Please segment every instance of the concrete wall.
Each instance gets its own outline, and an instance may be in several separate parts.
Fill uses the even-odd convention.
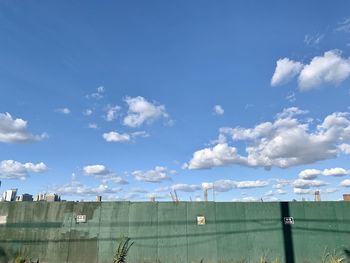
[[[131,202],[80,203],[76,202],[49,203],[45,202],[1,202],[0,207],[0,216],[7,216],[6,223],[0,223],[0,262],[10,262],[18,255],[40,259],[40,262],[60,263],[65,262],[80,263],[111,263],[116,246],[122,236],[128,236],[135,242],[128,256],[128,263],[145,262],[177,263],[196,262],[231,262],[260,262],[261,257],[266,256],[271,262],[276,258],[284,262],[320,262],[326,250],[332,253],[336,248],[336,253],[350,260],[350,202],[303,202],[281,203],[226,203],[182,202],[178,203],[162,202],[147,203]],[[283,216],[293,216],[295,221],[294,226],[283,225]],[[87,223],[75,223],[75,215],[83,214],[87,216]],[[205,215],[206,225],[197,225],[197,215]]]

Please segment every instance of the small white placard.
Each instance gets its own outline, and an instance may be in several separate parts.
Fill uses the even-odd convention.
[[[0,216],[0,226],[2,224],[6,224],[7,220],[7,216]]]
[[[86,223],[86,215],[77,215],[76,218],[76,223]]]
[[[206,224],[205,219],[205,217],[203,216],[197,216],[197,225],[205,225]]]

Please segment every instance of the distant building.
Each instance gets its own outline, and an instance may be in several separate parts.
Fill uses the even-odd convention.
[[[37,194],[34,200],[35,201],[45,201],[45,194],[40,193],[38,194]]]
[[[34,200],[37,201],[42,201],[53,202],[57,202],[61,201],[61,199],[59,195],[55,193],[47,193],[49,194],[43,193],[39,193],[35,198]]]
[[[343,200],[346,201],[350,201],[350,194],[343,194]]]
[[[59,202],[60,200],[60,196],[57,194],[54,193],[50,193],[46,195],[45,200],[48,202]]]
[[[15,201],[16,199],[17,189],[12,189],[5,191],[3,194],[2,200],[5,201],[12,202],[10,201]]]
[[[16,197],[16,201],[21,201],[19,202],[24,201],[33,201],[33,196],[29,194],[26,193],[21,195]]]
[[[102,202],[102,196],[97,196],[96,198],[96,202]]]

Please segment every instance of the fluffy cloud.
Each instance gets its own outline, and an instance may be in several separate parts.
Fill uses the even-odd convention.
[[[173,190],[185,192],[194,192],[201,189],[202,188],[198,185],[181,184],[176,184],[171,187],[172,191]]]
[[[23,164],[19,162],[12,160],[4,160],[0,162],[0,178],[9,179],[19,179],[23,180],[27,178],[28,177],[30,173],[42,173],[48,170],[47,166],[42,162],[37,164],[29,163],[25,163]]]
[[[298,85],[300,90],[304,91],[313,89],[323,85],[338,85],[350,76],[350,58],[343,58],[340,50],[330,50],[325,52],[322,56],[316,56],[312,58],[309,64],[302,65],[304,64],[286,58],[278,60],[277,63],[276,69],[271,81],[271,85],[274,86],[286,83],[294,77],[299,74],[298,79]]]
[[[140,137],[144,138],[149,137],[149,134],[147,132],[143,131],[139,131],[128,134],[129,133],[119,133],[115,131],[110,131],[112,132],[105,133],[103,134],[103,138],[108,142],[121,142],[121,143],[125,142],[129,142],[133,141],[136,137]]]
[[[301,90],[309,90],[324,84],[334,84],[336,85],[340,83],[350,76],[350,58],[341,58],[341,52],[337,50],[331,50],[326,52],[325,52],[323,56],[316,56],[311,60],[310,64],[306,65],[300,73],[299,78],[299,86]]]
[[[341,151],[346,154],[350,154],[350,144],[343,144],[339,145],[340,152]]]
[[[88,126],[88,128],[93,129],[98,129],[98,125],[94,123],[89,123]]]
[[[71,113],[70,109],[65,107],[66,108],[60,108],[55,110],[56,112],[68,115],[69,114]]]
[[[130,142],[131,140],[131,136],[129,134],[125,133],[119,133],[115,131],[110,131],[112,132],[105,133],[103,134],[103,138],[108,142]]]
[[[349,171],[348,171],[343,168],[339,168],[339,167],[337,168],[326,169],[323,171],[323,175],[328,176],[344,176],[349,174]]]
[[[345,179],[347,180],[343,180],[340,184],[340,186],[346,187],[350,187],[350,179]]]
[[[92,115],[93,114],[93,110],[91,109],[87,109],[83,111],[83,115],[88,116]]]
[[[261,198],[258,197],[248,196],[247,197],[239,198],[232,199],[232,202],[260,202],[262,201]]]
[[[299,173],[299,177],[302,179],[307,179],[305,180],[314,179],[319,175],[330,176],[340,177],[338,176],[344,176],[349,174],[349,171],[348,171],[343,168],[341,168],[337,167],[337,168],[324,169],[323,171],[316,169],[308,169],[304,170]]]
[[[148,101],[144,98],[140,96],[132,98],[128,96],[125,100],[128,106],[128,114],[124,117],[123,124],[130,127],[139,127],[145,123],[149,123],[162,117],[168,118],[164,105],[157,105]]]
[[[287,58],[282,58],[284,59],[280,59],[276,62],[276,66],[275,71],[271,80],[271,84],[272,86],[276,86],[287,83],[289,81],[294,77],[299,74],[303,67],[303,64],[299,62],[291,60]]]
[[[33,135],[28,131],[27,126],[27,121],[17,118],[19,119],[13,119],[11,115],[8,113],[0,113],[0,142],[9,143],[23,143],[39,141],[48,137],[45,133],[41,135]]]
[[[197,151],[193,155],[193,157],[189,163],[185,164],[184,168],[193,169],[206,169],[211,168],[217,166],[222,166],[230,164],[246,164],[246,158],[241,157],[237,154],[237,150],[235,147],[231,147],[226,143],[220,143],[212,148],[207,148]]]
[[[300,179],[296,179],[292,184],[295,188],[308,189],[311,187],[319,187],[328,185],[329,184],[323,181],[317,180],[310,180]]]
[[[115,120],[118,116],[118,112],[120,111],[121,107],[117,105],[113,106],[109,105],[107,107],[105,118],[105,120],[110,122],[111,121]]]
[[[190,169],[206,169],[218,166],[222,166],[236,164],[251,167],[263,167],[267,169],[274,167],[286,168],[291,166],[314,163],[318,161],[335,158],[337,155],[339,145],[343,143],[350,142],[350,125],[349,114],[336,112],[327,116],[322,123],[318,125],[310,132],[310,123],[297,119],[295,116],[303,112],[296,108],[286,109],[280,114],[277,114],[275,122],[266,122],[259,124],[252,128],[245,129],[240,127],[232,128],[221,128],[218,142],[214,147],[206,148],[194,152],[193,157],[184,167]],[[227,140],[227,136],[234,141],[244,141],[246,145],[246,156],[238,154],[237,148],[228,145]]]
[[[103,165],[98,164],[96,165],[89,165],[84,167],[83,170],[84,174],[87,175],[91,176],[92,175],[105,175],[110,173],[110,171]]]
[[[105,92],[105,88],[103,86],[99,86],[94,93],[86,95],[86,98],[89,99],[102,99],[103,97],[103,93]]]
[[[267,181],[255,180],[257,181],[236,181],[225,179],[227,180],[218,180],[212,183],[204,182],[202,184],[202,188],[205,189],[213,189],[216,191],[221,192],[225,192],[229,191],[233,189],[239,189],[258,188],[265,187],[269,185],[269,182]]]
[[[168,170],[166,167],[158,166],[154,167],[156,168],[146,171],[137,170],[133,172],[132,173],[136,180],[141,181],[149,182],[154,183],[159,183],[166,180],[170,180],[170,178],[167,174]]]
[[[50,190],[57,193],[61,195],[76,196],[90,196],[108,194],[113,194],[118,193],[123,189],[119,188],[111,188],[108,186],[104,184],[102,184],[96,187],[91,187],[83,184],[83,183],[77,181],[73,181],[69,183],[59,186],[54,187]]]
[[[222,115],[224,114],[224,110],[221,105],[215,105],[213,109],[214,114],[217,115]]]
[[[299,177],[302,179],[315,179],[318,175],[322,174],[322,171],[315,169],[308,169],[304,170],[299,173]]]
[[[123,177],[118,176],[108,169],[107,168],[106,166],[99,164],[95,164],[97,165],[89,165],[84,167],[83,169],[83,173],[88,176],[93,176],[98,179],[104,184],[111,182],[119,184],[127,184],[129,183],[122,178]]]
[[[314,194],[315,192],[315,190],[311,189],[310,189],[294,188],[293,191],[295,194]]]

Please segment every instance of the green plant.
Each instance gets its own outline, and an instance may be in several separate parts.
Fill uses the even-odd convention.
[[[25,263],[26,261],[26,259],[20,256],[19,256],[15,259],[15,263]]]
[[[326,246],[323,257],[322,258],[322,263],[340,263],[345,262],[346,259],[338,254],[337,250],[335,248],[332,252],[328,252],[328,250]]]
[[[115,255],[113,259],[113,263],[126,263],[126,259],[128,252],[130,248],[134,243],[135,242],[131,242],[129,245],[130,239],[129,237],[123,237],[120,242],[116,252],[115,251]]]

